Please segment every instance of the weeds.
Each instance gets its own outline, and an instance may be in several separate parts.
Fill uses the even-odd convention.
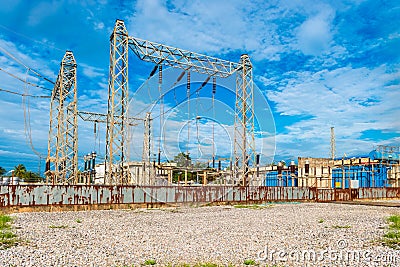
[[[0,214],[0,249],[6,249],[11,247],[17,245],[19,240],[17,239],[17,235],[11,231],[11,224],[13,221],[11,217],[7,215]]]
[[[317,222],[319,223],[323,223],[324,221],[325,220],[321,219]]]
[[[394,215],[390,216],[387,220],[387,221],[389,224],[389,228],[395,230],[400,230],[400,215]]]
[[[156,263],[157,262],[153,259],[149,259],[147,260],[142,264],[147,265],[155,265]]]
[[[50,225],[49,228],[54,229],[63,229],[68,228],[68,225],[58,225],[60,226],[54,225]]]
[[[235,208],[241,208],[256,209],[260,209],[269,208],[273,206],[272,204],[266,205],[261,205],[257,204],[249,205],[240,204],[232,206]]]
[[[346,225],[340,226],[342,225],[333,225],[332,228],[337,229],[348,229],[353,227],[350,225]]]
[[[250,259],[246,259],[245,261],[244,259],[244,264],[247,265],[256,265],[256,262],[254,260]]]
[[[168,264],[167,267],[231,267],[235,266],[231,264],[225,265],[216,264],[216,263],[207,262],[205,263],[199,263],[193,264],[183,263],[176,265]]]
[[[78,219],[77,218],[76,223],[82,223],[82,220]]]
[[[400,249],[400,215],[393,215],[386,219],[389,224],[389,232],[385,233],[383,237],[383,245],[384,245],[396,250]]]

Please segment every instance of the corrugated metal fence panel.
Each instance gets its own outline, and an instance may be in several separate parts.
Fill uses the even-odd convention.
[[[385,188],[386,190],[386,197],[389,198],[399,198],[400,196],[400,192],[399,188]]]
[[[137,187],[135,188],[134,189],[134,202],[132,203],[145,203],[145,198],[146,192],[141,188],[143,187]]]
[[[8,206],[9,200],[9,188],[6,186],[0,186],[0,207],[4,206]]]
[[[213,186],[204,186],[200,187],[196,186],[189,187],[181,186],[106,186],[93,186],[77,185],[73,186],[59,185],[13,185],[11,186],[0,186],[0,207],[17,206],[62,205],[118,204],[172,203],[188,203],[197,202],[201,203],[214,202],[282,201],[297,201],[301,200],[324,201],[346,201],[356,199],[365,199],[400,198],[400,188],[370,188],[348,189],[321,189],[306,187],[267,187]]]

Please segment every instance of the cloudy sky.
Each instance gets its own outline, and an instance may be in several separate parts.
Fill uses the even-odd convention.
[[[7,91],[36,96],[49,96],[54,85],[44,78],[55,82],[61,60],[66,50],[72,50],[78,64],[78,109],[106,113],[109,57],[109,37],[116,19],[124,19],[129,35],[232,61],[238,62],[241,54],[248,54],[252,60],[254,80],[257,93],[266,100],[256,102],[258,125],[257,142],[266,156],[264,162],[270,161],[273,153],[276,160],[289,160],[301,156],[328,157],[330,153],[330,127],[335,127],[337,156],[368,154],[377,144],[400,145],[400,5],[398,1],[360,0],[314,1],[310,0],[254,1],[231,0],[173,1],[140,0],[136,1],[56,1],[0,0],[0,165],[9,170],[21,162],[34,171],[38,170],[39,157],[46,157],[49,116],[49,99],[40,97],[23,97]],[[235,89],[219,84],[216,98],[215,115],[210,110],[210,90],[202,90],[200,95],[193,95],[188,116],[188,102],[178,105],[186,93],[184,84],[173,89],[169,86],[180,72],[166,72],[162,91],[169,91],[164,104],[165,109],[177,106],[164,118],[168,123],[164,139],[170,142],[164,146],[165,157],[170,157],[180,150],[190,149],[193,156],[204,159],[209,151],[212,140],[210,130],[214,124],[217,155],[223,157],[229,153],[232,118],[234,96],[228,92]],[[131,54],[129,72],[132,115],[144,116],[140,112],[156,99],[156,83],[147,79],[153,65],[139,61]],[[104,125],[99,125],[99,133],[94,135],[93,124],[79,120],[80,157],[93,150],[104,156]],[[142,131],[139,125],[132,133],[132,158],[141,157]],[[191,132],[189,145],[184,145],[188,124]],[[159,112],[160,105],[154,105],[151,109],[155,118]],[[195,82],[201,83],[206,77],[199,76]],[[157,120],[153,131],[158,135]],[[152,147],[157,150],[157,136]]]

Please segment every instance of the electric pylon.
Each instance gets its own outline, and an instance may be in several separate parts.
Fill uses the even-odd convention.
[[[50,121],[48,145],[48,153],[46,161],[46,169],[45,174],[47,183],[60,184],[73,184],[77,183],[78,175],[78,136],[77,113],[77,104],[76,63],[75,59],[71,51],[66,51],[61,63],[60,69],[55,86],[52,92],[50,107]]]
[[[124,22],[120,20],[117,20],[112,34],[110,38],[110,60],[109,79],[108,104],[106,138],[106,151],[105,174],[105,182],[108,184],[125,184],[129,183],[129,167],[126,163],[129,159],[127,146],[128,124],[128,38],[128,34]]]
[[[236,98],[235,111],[234,134],[234,178],[235,182],[241,182],[244,187],[249,184],[248,178],[250,171],[250,162],[255,163],[255,155],[254,122],[254,107],[253,88],[252,65],[248,55],[244,54],[240,59],[239,66],[236,73]]]

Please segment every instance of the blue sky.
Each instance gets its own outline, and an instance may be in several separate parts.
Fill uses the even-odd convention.
[[[116,19],[124,19],[129,35],[237,62],[241,54],[246,53],[252,58],[255,85],[267,102],[259,103],[262,107],[257,119],[266,123],[260,131],[258,141],[266,152],[265,163],[275,154],[275,160],[289,160],[301,156],[328,157],[330,148],[330,127],[335,126],[337,156],[366,154],[379,144],[400,145],[400,5],[398,1],[357,0],[351,1],[309,1],[305,0],[269,1],[126,1],[36,1],[0,0],[0,68],[32,83],[51,90],[52,85],[9,57],[7,53],[54,82],[65,50],[72,50],[78,63],[78,109],[106,113],[109,54],[109,37]],[[46,156],[49,115],[49,100],[44,98],[27,98],[0,91],[0,166],[10,169],[21,162],[35,172],[38,168],[39,154]],[[134,98],[131,111],[147,103],[144,94],[152,82],[143,85],[153,66],[139,61],[131,54],[129,73],[131,94]],[[94,149],[104,155],[105,130],[101,128],[98,137],[94,137],[93,124],[79,121],[80,157]],[[35,95],[51,95],[49,90],[28,85],[0,70],[0,89]],[[172,138],[179,144],[184,138],[176,139],[176,131],[184,132],[185,121],[176,108],[168,118],[169,128],[166,139],[170,141],[165,154],[172,155],[178,151]],[[201,150],[210,146],[210,129],[214,115],[205,107],[202,121],[191,123],[191,133],[198,131],[202,145]],[[217,117],[218,152],[221,157],[227,154],[223,147],[229,147],[230,118]],[[223,101],[229,90],[218,90],[217,114],[231,114],[231,101]],[[141,147],[141,131],[139,127],[132,132],[133,147]],[[180,72],[166,72],[166,82],[173,81]],[[210,95],[202,91],[203,107],[210,104]],[[141,151],[132,149],[132,158],[140,157]],[[173,106],[172,92],[165,107]],[[198,150],[199,146],[194,140],[190,149]],[[200,83],[206,78],[198,76],[196,81]],[[191,105],[193,114],[195,105],[193,100]],[[155,115],[159,106],[153,108]]]

